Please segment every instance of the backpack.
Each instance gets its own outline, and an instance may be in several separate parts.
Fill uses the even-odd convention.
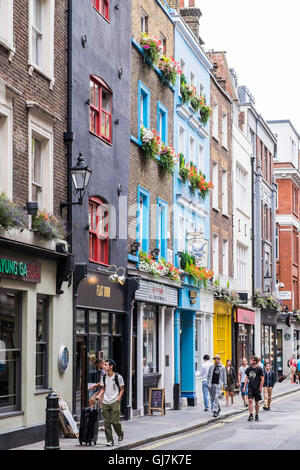
[[[115,373],[115,377],[114,380],[118,388],[119,392],[120,392],[119,378],[118,380],[119,375],[116,371]],[[103,384],[105,388],[105,385],[106,373],[103,377]]]

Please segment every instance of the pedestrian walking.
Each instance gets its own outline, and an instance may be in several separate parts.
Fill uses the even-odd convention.
[[[271,403],[272,397],[272,393],[276,380],[275,372],[272,370],[269,362],[265,362],[264,381],[263,387],[264,393],[264,404],[263,409],[269,412]]]
[[[108,359],[105,363],[106,374],[101,379],[100,383],[101,389],[99,396],[104,392],[102,409],[105,432],[107,442],[106,446],[110,447],[114,445],[112,425],[118,437],[118,442],[121,443],[124,437],[124,433],[120,421],[120,404],[124,391],[124,381],[121,375],[115,372],[116,362],[112,359]]]
[[[233,404],[234,392],[237,382],[236,374],[234,369],[232,366],[232,362],[229,358],[226,362],[226,375],[227,383],[225,387],[226,395],[226,404],[228,407],[229,401],[229,397],[231,397],[231,404]]]
[[[289,361],[289,365],[291,373],[291,383],[296,383],[296,378],[297,362],[295,358],[295,354],[294,353]]]
[[[264,381],[264,374],[262,368],[258,366],[259,360],[255,355],[250,358],[250,367],[247,368],[246,373],[246,378],[244,386],[244,393],[248,383],[248,392],[249,410],[249,414],[248,421],[253,421],[253,398],[255,401],[255,421],[259,421],[259,401],[262,399],[261,394]]]
[[[200,376],[202,379],[202,387],[204,406],[204,410],[205,412],[209,410],[209,398],[210,400],[210,407],[212,411],[213,406],[213,402],[211,394],[211,389],[208,388],[208,384],[207,379],[209,368],[212,364],[210,360],[210,356],[206,354],[203,357],[203,362],[201,365],[200,372]]]
[[[296,365],[298,380],[298,384],[300,384],[300,356],[298,353],[297,360],[297,365]]]
[[[246,358],[243,358],[242,360],[242,364],[239,369],[238,372],[238,381],[241,392],[241,394],[244,404],[245,407],[248,407],[248,383],[247,385],[244,393],[244,386],[246,378],[246,371],[248,366],[248,362]]]
[[[100,390],[100,385],[101,377],[106,374],[104,366],[105,366],[105,362],[104,359],[99,358],[101,359],[96,359],[95,363],[94,364],[94,369],[95,369],[91,375],[90,373],[92,382],[90,382],[88,387],[90,396],[89,401],[89,406],[91,407],[95,405],[97,397],[98,397]],[[102,406],[103,394],[102,394],[100,402],[100,408],[102,408]]]
[[[208,371],[207,381],[208,383],[208,387],[211,391],[211,394],[213,402],[213,416],[215,417],[219,416],[220,410],[219,400],[222,393],[222,388],[227,385],[226,375],[226,371],[220,359],[220,355],[215,355],[214,359],[216,363],[211,365]]]

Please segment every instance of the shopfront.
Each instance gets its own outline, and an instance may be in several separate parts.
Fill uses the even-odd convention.
[[[231,326],[232,318],[232,309],[231,304],[219,300],[215,300],[214,305],[214,318],[213,322],[214,332],[214,355],[217,354],[221,356],[221,363],[225,366],[227,359],[232,359],[232,330]]]
[[[254,355],[254,335],[255,315],[255,311],[243,308],[236,308],[235,313],[235,323],[234,327],[235,333],[235,347],[236,351],[235,358],[235,365],[237,369],[240,367],[243,357],[247,358],[249,364],[250,356]]]
[[[75,409],[76,415],[80,416],[81,408],[87,406],[88,400],[88,384],[94,382],[95,370],[94,363],[97,358],[102,358],[106,359],[111,358],[116,361],[116,369],[124,378],[125,368],[125,352],[123,347],[124,343],[125,312],[126,290],[124,286],[114,284],[108,280],[108,274],[103,274],[92,272],[88,272],[88,276],[79,283],[77,294],[76,319],[75,329],[76,335],[76,343],[75,348],[76,352],[75,375],[76,377],[74,395],[76,400]]]
[[[262,309],[261,312],[261,355],[264,361],[269,360],[273,369],[277,372],[277,352],[276,348],[277,330],[277,311],[267,310]]]
[[[72,354],[72,287],[66,287],[57,294],[57,282],[60,269],[58,265],[69,257],[47,249],[40,250],[36,247],[28,247],[24,245],[18,249],[0,249],[0,449],[12,448],[40,440],[40,436],[44,434],[46,398],[50,386],[62,394],[67,403],[71,406],[72,400],[72,361],[66,362],[64,371],[59,369],[58,363],[60,351],[63,346],[70,358]],[[0,245],[5,246],[5,240]]]
[[[174,364],[174,310],[178,302],[178,284],[164,279],[158,283],[154,281],[148,275],[143,276],[140,280],[140,287],[135,293],[135,299],[132,312],[131,350],[132,392],[132,416],[142,416],[147,413],[148,409],[150,388],[154,387],[165,388],[165,397],[166,407],[173,408]]]

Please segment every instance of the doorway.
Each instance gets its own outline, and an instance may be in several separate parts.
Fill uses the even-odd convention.
[[[86,337],[82,336],[77,336],[76,341],[76,377],[75,400],[75,413],[79,418],[83,407],[87,406],[87,390],[86,386],[87,382],[87,352]]]

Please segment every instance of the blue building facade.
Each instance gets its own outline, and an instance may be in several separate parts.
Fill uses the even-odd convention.
[[[174,99],[174,146],[177,154],[182,154],[174,176],[173,192],[174,208],[174,243],[175,265],[180,268],[181,264],[180,260],[184,253],[194,254],[198,265],[209,268],[209,250],[210,228],[209,210],[210,206],[209,195],[203,198],[198,190],[193,191],[189,181],[184,182],[179,173],[180,165],[193,165],[205,175],[205,179],[209,181],[210,171],[210,157],[209,120],[205,125],[202,121],[199,111],[195,111],[189,103],[183,104],[180,88],[180,81],[178,79]],[[175,407],[180,408],[181,397],[187,398],[188,405],[192,406],[197,404],[196,385],[196,343],[197,339],[196,330],[196,312],[200,310],[200,288],[195,286],[191,276],[186,275],[179,296],[178,307],[175,312],[174,324],[175,332],[175,375],[174,398]],[[177,12],[173,9],[172,14],[175,27],[175,60],[180,63],[186,82],[197,89],[197,93],[205,97],[206,105],[210,105],[210,71],[212,65],[201,46],[199,40]]]

